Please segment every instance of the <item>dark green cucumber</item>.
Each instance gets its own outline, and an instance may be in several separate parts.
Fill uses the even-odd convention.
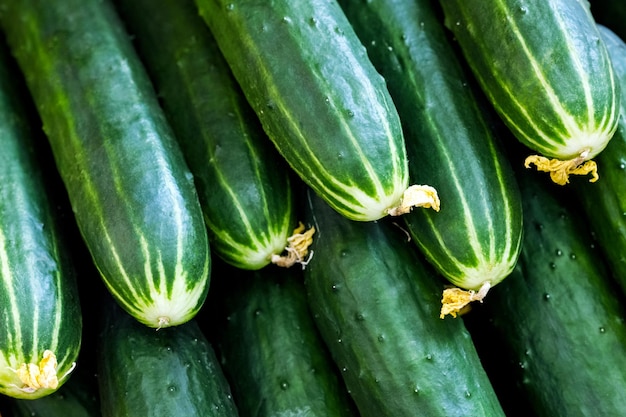
[[[235,401],[241,417],[285,416],[336,417],[358,415],[334,363],[317,329],[308,306],[301,269],[286,269],[272,266],[258,271],[237,271],[230,268],[222,268],[214,280],[220,279],[225,283],[213,295],[219,304],[219,309],[214,316],[220,319],[212,332],[214,344],[226,375],[230,381]]]
[[[62,224],[56,196],[58,191],[50,179],[58,173],[46,168],[53,168],[52,163],[46,164],[46,157],[50,156],[43,132],[33,128],[39,124],[18,69],[9,54],[5,43],[0,45],[0,326],[0,394],[16,398],[35,399],[51,394],[64,384],[76,364],[81,346],[82,330],[82,317],[76,281],[76,270],[70,255],[69,243],[61,230],[69,224]]]
[[[32,0],[17,1],[0,1],[0,19],[12,50],[26,78],[49,139],[57,166],[66,188],[80,230],[107,287],[125,309],[144,324],[155,328],[180,324],[194,316],[202,305],[208,291],[210,262],[207,232],[192,176],[159,104],[149,79],[117,15],[108,1],[90,0],[63,0],[51,2]]]
[[[626,146],[626,87],[622,91],[622,104],[620,110],[620,118],[618,128],[613,138],[607,147],[596,159],[603,167],[603,181],[593,184],[588,184],[578,180],[573,185],[573,191],[578,197],[579,202],[586,214],[587,221],[593,229],[598,243],[605,254],[615,277],[619,282],[625,294],[626,292]],[[626,86],[626,44],[613,32],[605,26],[599,26],[600,32],[611,56],[614,69],[620,84]]]
[[[350,219],[362,221],[375,220],[395,212],[398,207],[416,205],[404,194],[409,187],[408,166],[403,135],[398,115],[383,79],[376,71],[342,10],[335,1],[317,0],[295,1],[285,0],[260,3],[255,1],[196,0],[201,15],[208,25],[250,104],[257,114],[267,134],[293,170],[333,208]],[[423,206],[437,205],[438,201],[430,188],[430,194]]]
[[[562,185],[567,183],[569,174],[592,174],[591,182],[597,179],[596,164],[592,159],[604,149],[616,130],[620,104],[619,84],[615,77],[607,51],[590,12],[588,2],[579,0],[533,0],[521,2],[517,0],[499,0],[486,2],[482,0],[440,0],[445,16],[446,24],[453,34],[475,76],[498,113],[519,141],[540,155],[531,155],[525,162],[528,167],[535,163],[540,170],[549,171],[553,181]]]
[[[493,383],[503,391],[512,391],[509,396],[522,404],[529,405],[537,416],[621,416],[626,408],[626,315],[624,299],[616,289],[601,252],[594,246],[591,230],[568,191],[550,183],[545,183],[538,173],[527,171],[521,174],[519,181],[523,196],[525,221],[524,242],[518,265],[509,278],[491,292],[489,302],[481,306],[486,312],[482,335],[476,337],[478,345],[487,345],[483,356],[485,362],[491,362],[500,357],[505,357],[495,368],[505,383]]]
[[[269,264],[274,255],[280,255],[288,245],[287,240],[296,226],[288,167],[264,134],[258,118],[248,104],[206,25],[199,16],[193,0],[177,0],[161,1],[156,8],[153,1],[117,0],[118,8],[129,29],[133,33],[136,46],[145,63],[195,179],[209,232],[212,250],[228,263],[243,269],[258,269]]]
[[[200,329],[196,320],[192,319],[182,325],[156,330],[146,327],[124,312],[107,296],[102,304],[101,332],[98,337],[97,364],[100,402],[103,417],[148,417],[181,416],[234,417],[238,415],[228,384],[212,347]]]
[[[312,247],[314,254],[304,271],[309,303],[315,321],[335,361],[340,368],[346,385],[363,417],[398,416],[504,416],[501,407],[462,320],[439,320],[439,313],[441,293],[436,273],[407,239],[403,232],[386,220],[375,222],[354,222],[336,213],[310,191],[306,203],[307,218],[318,229]]]
[[[465,289],[478,290],[484,285],[494,286],[503,280],[512,270],[519,254],[522,232],[521,200],[512,169],[501,146],[491,119],[486,116],[487,109],[470,87],[471,78],[467,75],[449,41],[435,5],[431,0],[405,1],[371,1],[366,4],[355,0],[339,0],[346,14],[366,47],[373,63],[386,80],[403,124],[412,183],[428,182],[438,190],[443,203],[438,213],[430,210],[416,210],[403,216],[413,240],[442,274],[455,285]]]

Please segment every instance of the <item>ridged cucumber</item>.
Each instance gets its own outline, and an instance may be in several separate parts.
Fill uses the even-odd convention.
[[[189,166],[194,176],[209,233],[212,251],[230,264],[243,269],[259,269],[272,262],[292,264],[282,257],[292,231],[297,227],[288,167],[263,132],[260,122],[243,95],[208,28],[199,16],[193,0],[177,0],[161,1],[156,8],[153,1],[117,0],[117,5],[152,78],[166,113],[173,127]]]
[[[591,181],[598,179],[596,163],[592,159],[604,149],[616,130],[620,104],[619,84],[615,77],[608,54],[589,9],[589,3],[581,0],[499,0],[486,2],[481,0],[440,0],[445,16],[445,24],[453,34],[475,76],[498,113],[519,141],[538,154],[527,157],[525,163],[528,168],[534,163],[540,171],[548,171],[553,181],[562,185],[567,183],[570,174],[592,174]]]
[[[376,220],[389,214],[398,215],[415,206],[438,208],[439,201],[435,190],[429,186],[409,186],[408,166],[403,135],[398,115],[383,78],[376,71],[345,15],[336,1],[316,0],[291,1],[287,0],[260,3],[255,1],[196,0],[201,15],[211,30],[245,95],[258,116],[268,136],[294,171],[332,207],[347,218],[359,221]]]
[[[461,291],[457,288],[445,290],[442,314],[454,314],[468,301],[484,296],[486,290],[502,281],[513,269],[520,251],[522,231],[521,200],[513,172],[492,122],[497,116],[487,117],[488,108],[474,92],[471,76],[467,74],[451,45],[435,4],[429,0],[407,1],[371,1],[366,4],[355,0],[339,0],[342,7],[365,46],[373,63],[386,80],[404,128],[411,179],[415,183],[427,182],[437,189],[443,202],[440,211],[417,210],[402,216],[413,240],[439,272],[456,286],[473,292]]]
[[[48,168],[54,169],[43,132],[35,128],[39,123],[19,70],[10,56],[6,45],[3,41],[0,45],[0,326],[0,394],[16,398],[35,399],[51,394],[64,384],[76,364],[81,346],[82,332],[82,315],[76,280],[76,269],[70,254],[69,243],[62,232],[69,224],[61,223],[61,213],[57,206],[61,200],[56,198],[58,191],[51,179],[58,174]]]
[[[313,192],[309,192],[305,202],[306,219],[316,227],[316,237],[312,246],[314,254],[304,272],[309,304],[318,327],[337,365],[362,417],[399,416],[504,416],[501,407],[462,320],[439,320],[440,290],[436,273],[406,238],[403,232],[386,219],[375,222],[354,222],[336,213]]]
[[[156,330],[144,326],[125,313],[110,297],[103,297],[101,305],[101,331],[98,337],[97,364],[101,409],[103,417],[132,417],[141,416],[150,417],[181,416],[236,417],[238,413],[227,382],[211,344],[207,340],[195,319],[178,326]]]
[[[125,309],[142,323],[155,328],[180,324],[195,316],[208,292],[210,261],[207,232],[192,176],[159,104],[149,79],[120,20],[109,2],[96,0],[62,0],[53,2],[34,0],[15,1],[3,0],[0,4],[0,18],[10,46],[24,74],[40,115],[81,233],[107,287]]]
[[[578,197],[578,202],[583,208],[587,221],[591,225],[598,243],[604,252],[611,267],[612,272],[626,295],[626,259],[624,255],[626,251],[626,89],[622,89],[622,101],[619,124],[616,133],[604,152],[597,156],[596,160],[603,165],[603,181],[594,184],[578,181],[573,182],[572,190]],[[623,40],[605,26],[599,26],[601,34],[610,54],[616,75],[621,85],[626,86],[626,45]]]
[[[302,281],[302,268],[287,269],[271,266],[258,271],[237,271],[230,268],[219,269],[213,281],[220,280],[224,283],[212,294],[219,308],[211,314],[212,322],[219,320],[211,329],[213,344],[218,352],[224,371],[230,382],[235,400],[241,417],[288,416],[326,417],[357,416],[353,403],[313,320]]]
[[[545,182],[537,172],[524,171],[519,180],[524,202],[525,233],[523,247],[517,267],[506,281],[492,291],[489,302],[482,305],[485,315],[481,331],[473,333],[486,366],[501,375],[493,385],[512,399],[511,414],[520,415],[517,403],[530,407],[535,415],[548,417],[621,416],[626,408],[626,312],[622,295],[617,291],[601,252],[594,246],[592,232],[568,190]]]

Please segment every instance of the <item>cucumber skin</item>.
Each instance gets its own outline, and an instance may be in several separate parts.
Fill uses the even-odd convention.
[[[287,240],[296,226],[296,222],[288,168],[269,140],[264,134],[258,118],[248,104],[204,21],[200,18],[193,0],[159,1],[159,7],[153,7],[153,1],[132,1],[116,0],[117,6],[130,31],[135,35],[134,42],[147,68],[194,177],[208,230],[212,251],[230,264],[243,269],[259,269],[269,264],[272,255],[281,253],[287,245]]]
[[[19,2],[3,1],[0,18],[13,53],[16,57],[38,109],[82,236],[106,285],[128,312],[147,326],[161,327],[183,323],[197,313],[208,292],[210,265],[208,238],[193,180],[171,130],[161,110],[147,75],[110,3],[93,0],[68,0],[49,2],[27,0]]]
[[[489,109],[473,91],[473,82],[452,48],[438,13],[437,4],[431,0],[408,1],[370,1],[365,5],[355,0],[341,0],[340,4],[366,47],[373,63],[386,80],[402,121],[409,160],[410,183],[428,183],[438,190],[442,203],[440,211],[414,210],[402,217],[414,241],[438,271],[454,284],[467,289],[478,290],[486,280],[495,285],[509,275],[520,252],[522,233],[521,199],[514,175],[491,119],[484,115]]]
[[[316,237],[311,248],[314,254],[304,272],[309,304],[315,321],[335,361],[341,370],[346,385],[362,417],[409,416],[419,411],[420,416],[504,416],[503,411],[481,364],[470,336],[461,320],[440,320],[439,315],[441,293],[436,274],[422,258],[400,230],[387,221],[369,222],[353,222],[337,214],[310,190],[306,198],[305,218],[317,228]]]
[[[444,12],[446,26],[451,30],[474,74],[497,111],[517,138],[528,147],[549,158],[570,159],[579,156],[582,150],[589,150],[587,159],[593,158],[604,149],[616,129],[619,109],[619,85],[615,79],[606,49],[601,41],[587,2],[583,0],[534,0],[530,1],[504,0],[493,2],[458,0],[439,0]],[[536,72],[541,69],[546,80],[543,84]],[[573,120],[571,128],[564,125],[569,117]],[[562,104],[562,108],[550,102],[554,98]],[[524,55],[523,48],[527,49],[533,60]]]
[[[398,114],[386,88],[384,79],[376,71],[337,2],[323,0],[258,2],[242,1],[235,3],[224,0],[196,0],[201,15],[209,27],[249,102],[259,117],[265,131],[295,173],[339,212],[352,220],[363,221],[375,220],[387,215],[386,210],[398,205],[403,193],[408,187],[408,165],[405,146]]]
[[[507,364],[498,366],[508,384],[501,389],[514,389],[510,397],[532,408],[537,416],[617,416],[622,414],[626,403],[626,376],[623,371],[626,367],[626,330],[624,300],[616,290],[601,252],[594,246],[592,233],[570,193],[555,185],[543,182],[537,173],[525,171],[519,181],[524,201],[525,233],[523,249],[517,267],[503,284],[493,290],[488,303],[483,304],[487,332],[482,336],[488,347],[484,361],[504,356]]]
[[[214,281],[222,279],[222,288],[212,293],[219,308],[215,314],[211,313],[212,322],[219,319],[211,331],[213,343],[221,360],[224,371],[230,382],[240,416],[284,416],[300,415],[324,417],[358,416],[335,365],[314,323],[308,304],[300,267],[286,269],[273,266],[256,271],[237,271],[230,268],[219,269]]]
[[[65,382],[81,350],[82,326],[82,314],[78,293],[75,270],[69,247],[62,232],[61,214],[55,204],[61,201],[56,196],[51,179],[57,173],[47,170],[45,138],[33,128],[38,122],[19,71],[3,42],[0,49],[0,174],[0,393],[14,398],[35,399],[52,394],[55,390],[51,388],[41,388],[31,393],[18,389],[23,385],[13,370],[25,363],[39,364],[46,349],[52,350],[58,361],[57,374],[60,388]]]
[[[622,89],[622,104],[620,110],[620,119],[616,133],[604,152],[597,156],[596,161],[603,166],[602,181],[591,184],[577,180],[572,182],[572,189],[584,211],[586,219],[594,231],[595,237],[606,257],[615,278],[621,286],[622,290],[626,295],[626,219],[624,215],[626,211],[626,89]],[[620,84],[626,86],[626,44],[613,32],[605,26],[599,26],[600,32],[611,56],[615,72]]]
[[[230,391],[230,387],[224,375],[213,348],[202,332],[195,318],[179,326],[155,330],[142,325],[127,314],[109,297],[103,297],[101,331],[98,337],[97,364],[102,417],[128,417],[143,416],[147,417],[180,416],[236,417],[238,413]]]

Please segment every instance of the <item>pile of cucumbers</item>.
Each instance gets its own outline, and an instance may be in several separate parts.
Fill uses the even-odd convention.
[[[626,8],[612,0],[302,0],[0,0],[0,417],[42,416],[367,417],[622,416],[626,407]]]

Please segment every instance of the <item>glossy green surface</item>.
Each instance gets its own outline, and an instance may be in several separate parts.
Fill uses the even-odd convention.
[[[587,159],[594,157],[604,149],[616,129],[620,102],[619,85],[616,81],[606,49],[597,30],[587,2],[579,0],[533,0],[522,2],[515,0],[439,0],[445,14],[446,26],[451,30],[474,74],[497,111],[517,138],[532,150],[550,158],[569,159],[579,156],[584,151],[588,152]]]
[[[526,170],[520,182],[524,199],[525,233],[524,242],[518,265],[509,278],[493,290],[484,304],[487,314],[483,329],[493,329],[484,333],[482,343],[488,346],[484,361],[501,361],[497,369],[507,381],[506,385],[498,385],[502,391],[509,392],[514,400],[530,407],[537,416],[617,416],[623,413],[626,402],[626,330],[624,298],[616,289],[609,270],[588,226],[568,190],[542,180],[542,175]]]
[[[241,417],[297,416],[318,417],[340,417],[357,416],[338,369],[319,334],[308,306],[308,300],[302,280],[302,269],[297,267],[287,269],[276,267],[270,267],[257,271],[238,272],[231,269],[222,269],[216,279],[223,281],[223,289],[217,292],[219,307],[218,313],[212,316],[219,318],[211,331],[225,372],[231,382],[234,397]]]
[[[408,185],[408,172],[405,146],[398,115],[382,77],[376,71],[338,4],[323,0],[257,2],[253,1],[196,0],[201,15],[211,30],[245,95],[258,116],[267,134],[293,170],[335,209],[350,219],[363,221],[374,220],[386,216],[386,210],[397,206]]]
[[[134,42],[153,80],[163,106],[172,125],[195,180],[211,240],[211,249],[229,263],[242,269],[258,269],[269,264],[272,255],[281,253],[287,245],[287,240],[296,226],[288,167],[265,135],[258,119],[243,95],[204,21],[200,18],[193,0],[176,0],[160,1],[158,7],[153,7],[153,1],[117,0],[118,8],[129,30],[134,35]]]
[[[319,198],[309,191],[306,208],[307,218],[318,230],[312,248],[314,254],[304,272],[309,304],[314,318],[362,417],[399,416],[413,415],[450,417],[459,416],[504,416],[502,409],[478,357],[475,347],[461,319],[439,319],[441,292],[439,277],[418,254],[401,229],[390,222],[353,222],[335,213]]]
[[[26,0],[0,2],[0,18],[13,53],[17,58],[39,112],[81,233],[108,288],[125,309],[140,321],[151,327],[163,327],[183,323],[195,315],[205,299],[208,288],[210,265],[208,238],[192,176],[158,102],[149,80],[113,8],[106,0],[67,0],[51,2]]]
[[[340,0],[341,4],[379,72],[384,76],[403,123],[409,159],[411,183],[432,185],[437,189],[441,200],[441,211],[415,210],[403,217],[413,240],[440,272],[455,285],[468,289],[478,290],[485,281],[495,286],[511,272],[519,253],[522,227],[521,200],[512,170],[501,148],[497,134],[487,113],[489,109],[474,92],[471,85],[473,81],[462,66],[450,43],[439,15],[438,5],[430,0],[406,1],[370,1],[365,5],[355,0]]]
[[[39,122],[32,112],[31,103],[18,70],[8,53],[6,46],[3,42],[0,46],[0,159],[0,393],[11,397],[34,399],[49,395],[64,383],[79,354],[82,334],[82,318],[76,283],[76,272],[69,254],[68,242],[63,239],[59,211],[53,193],[51,177],[55,174],[45,162],[49,152],[42,134],[34,128]],[[56,356],[58,386],[27,387],[15,372],[23,364],[39,365],[45,350],[51,350]]]
[[[98,338],[97,359],[98,379],[102,417],[130,417],[141,416],[148,417],[181,416],[233,417],[239,416],[229,387],[212,346],[201,331],[195,319],[178,326],[157,330],[143,326],[122,310],[109,298],[102,300],[101,331]]]

